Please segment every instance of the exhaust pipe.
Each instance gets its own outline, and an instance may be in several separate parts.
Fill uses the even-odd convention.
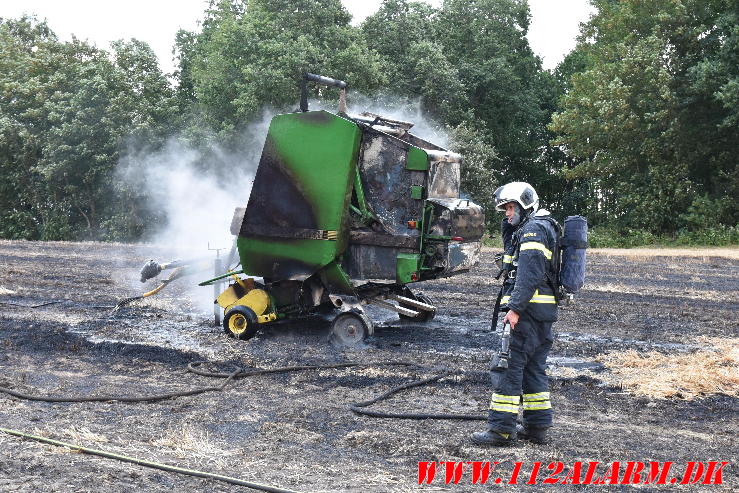
[[[300,112],[308,112],[308,99],[307,82],[311,81],[325,86],[336,87],[340,89],[340,98],[339,113],[346,113],[346,98],[347,82],[319,75],[305,72],[301,80],[300,91]]]

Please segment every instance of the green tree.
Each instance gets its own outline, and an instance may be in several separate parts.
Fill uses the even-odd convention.
[[[133,138],[151,145],[158,145],[167,131],[166,123],[174,114],[172,92],[156,64],[156,58],[149,47],[137,41],[115,43],[112,62],[108,53],[77,40],[67,43],[59,42],[45,24],[26,17],[0,22],[0,170],[2,181],[0,234],[6,237],[55,240],[59,239],[96,238],[122,239],[135,237],[141,229],[122,223],[135,216],[120,211],[126,200],[124,190],[114,178],[116,166],[125,140]]]
[[[446,57],[437,24],[438,11],[424,2],[409,2],[405,0],[384,0],[378,11],[369,17],[362,23],[361,30],[369,48],[379,53],[384,73],[388,76],[388,88],[383,92],[411,99],[420,99],[423,110],[436,119],[450,125],[458,125],[464,120],[466,105],[464,89],[456,66]]]
[[[529,181],[537,188],[544,204],[555,207],[564,204],[561,199],[564,180],[556,172],[562,161],[552,159],[553,151],[547,143],[552,136],[546,129],[560,93],[556,79],[541,68],[541,60],[534,55],[526,39],[530,18],[528,2],[524,0],[446,0],[438,18],[437,29],[447,60],[453,60],[464,88],[465,120],[475,128],[481,129],[480,141],[494,147],[498,160],[488,162],[496,167],[493,173],[500,184],[509,181]],[[489,204],[493,198],[476,197],[480,202]],[[489,215],[494,212],[489,206],[486,211]],[[492,195],[494,187],[486,192]],[[494,230],[498,225],[490,224]]]
[[[451,147],[457,152],[463,155],[464,161],[461,170],[461,189],[465,193],[484,209],[489,218],[494,217],[495,205],[492,194],[502,181],[502,173],[498,171],[500,160],[494,147],[484,139],[488,133],[485,128],[477,127],[471,122],[464,122],[451,130]],[[497,232],[497,221],[488,220],[488,227]]]
[[[446,0],[439,18],[439,31],[445,33],[442,38],[447,59],[454,60],[464,86],[472,115],[484,123],[501,158],[506,178],[533,179],[538,150],[544,142],[545,128],[549,116],[541,104],[541,89],[548,82],[542,79],[541,62],[532,52],[526,40],[530,19],[527,1],[505,0]]]
[[[595,191],[590,196],[590,217],[625,228],[639,228],[654,232],[670,232],[689,224],[682,218],[692,203],[713,199],[716,207],[709,220],[736,224],[737,210],[733,197],[737,191],[736,159],[732,151],[739,139],[739,126],[733,125],[738,111],[731,89],[737,82],[737,10],[734,2],[719,0],[681,0],[658,2],[593,0],[598,12],[584,28],[579,49],[587,67],[570,78],[568,91],[561,101],[561,111],[553,117],[551,129],[559,134],[557,140],[577,162],[567,172],[569,178],[587,179]]]
[[[45,178],[38,168],[45,143],[45,134],[52,126],[53,115],[48,113],[44,107],[56,99],[63,85],[58,74],[65,66],[56,36],[45,23],[39,23],[29,16],[17,20],[0,18],[0,235],[6,238],[18,238],[37,239],[44,236],[44,231],[51,231],[63,235],[70,232],[65,219],[66,204],[58,203],[50,196]]]
[[[201,33],[192,40],[184,33],[180,34],[180,68],[186,76],[182,90],[186,94],[191,83],[196,109],[208,127],[218,130],[223,139],[232,137],[237,129],[258,117],[265,106],[280,108],[290,104],[297,105],[298,83],[303,72],[310,71],[349,81],[354,89],[370,89],[379,86],[383,79],[377,55],[369,50],[359,34],[349,23],[351,17],[338,0],[252,0],[247,3],[236,0],[223,0],[211,3]],[[326,89],[317,89],[315,95],[322,95]]]

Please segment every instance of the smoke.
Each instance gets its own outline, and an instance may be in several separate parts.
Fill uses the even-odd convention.
[[[233,166],[235,176],[232,182],[220,179],[217,173],[200,169],[195,165],[203,160],[200,153],[174,140],[170,140],[162,150],[146,158],[144,167],[148,194],[152,199],[151,205],[166,218],[166,224],[148,240],[165,245],[176,252],[186,252],[206,249],[209,245],[213,247],[223,247],[228,245],[228,211],[232,211],[245,194],[248,199],[248,187],[245,191],[242,186],[248,183],[248,166],[244,163],[241,167],[235,162]],[[241,182],[242,187],[234,186]]]
[[[451,140],[444,126],[436,121],[423,110],[420,98],[410,99],[393,95],[381,94],[374,96],[368,96],[364,94],[350,91],[347,97],[347,112],[351,115],[359,115],[364,112],[368,112],[380,115],[387,118],[413,123],[415,125],[410,129],[411,133],[427,141],[447,149]],[[311,101],[309,107],[312,110],[322,109],[335,113],[338,107],[338,97],[335,102],[331,101]]]
[[[259,121],[250,125],[242,132],[233,150],[227,150],[216,144],[201,149],[190,145],[181,137],[171,137],[160,150],[153,151],[131,145],[119,164],[117,178],[139,194],[148,198],[147,207],[156,224],[149,224],[144,240],[155,245],[164,257],[155,259],[161,263],[175,260],[216,259],[216,249],[220,249],[219,256],[226,257],[233,245],[234,239],[229,230],[235,207],[246,207],[268,127],[274,113],[266,110]],[[197,283],[215,276],[212,264],[209,268],[178,281],[178,285],[188,285],[187,293],[198,310],[210,311],[213,303],[213,288],[198,287]],[[166,277],[165,271],[154,282]],[[142,285],[138,284],[134,289],[143,290]],[[147,259],[141,258],[142,265]]]

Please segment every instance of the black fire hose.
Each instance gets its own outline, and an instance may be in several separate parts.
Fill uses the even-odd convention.
[[[344,363],[316,365],[300,365],[281,367],[270,369],[265,369],[243,370],[235,375],[236,378],[241,378],[251,376],[266,374],[319,369],[331,369],[365,366],[420,366],[415,363],[399,361],[380,361],[382,362],[358,363]],[[187,368],[189,372],[202,376],[218,378],[227,378],[231,374],[224,372],[211,372],[199,369],[202,364],[207,363],[206,361],[196,361],[188,364]]]
[[[222,391],[234,379],[265,374],[310,370],[343,368],[367,366],[420,366],[414,363],[399,361],[387,361],[364,363],[346,363],[315,365],[300,365],[281,367],[270,369],[260,369],[248,370],[238,367],[233,372],[213,372],[200,369],[206,361],[199,361],[188,364],[187,371],[201,376],[226,379],[221,385],[205,387],[185,391],[143,396],[93,396],[89,397],[67,396],[39,396],[17,391],[6,387],[0,387],[0,392],[22,399],[27,400],[57,403],[70,402],[152,402],[187,396],[191,396],[213,391]],[[414,381],[397,386],[370,400],[349,404],[349,409],[355,413],[369,417],[418,420],[427,419],[480,420],[485,420],[486,416],[480,415],[441,413],[391,413],[364,409],[371,405],[384,400],[401,391],[433,383],[452,374],[452,371],[446,370],[440,374],[423,379]]]
[[[230,373],[205,371],[200,368],[205,362],[199,361],[188,364],[188,371],[198,375],[225,379],[221,385],[200,388],[186,391],[136,397],[122,396],[71,397],[67,396],[57,397],[35,396],[0,386],[0,392],[27,400],[49,402],[104,402],[108,401],[129,402],[148,402],[164,400],[177,397],[190,396],[212,391],[222,391],[233,379],[257,375],[319,369],[342,368],[365,366],[421,366],[414,363],[398,361],[386,361],[366,363],[347,363],[316,365],[299,365],[267,369],[244,370],[240,366]],[[296,493],[291,490],[255,483],[213,473],[188,469],[126,456],[105,451],[87,448],[76,445],[0,427],[0,432],[57,446],[65,447],[78,452],[131,463],[150,468],[224,482],[247,487],[257,490],[275,493]],[[368,417],[423,420],[428,419],[487,420],[486,416],[481,415],[432,413],[391,413],[367,410],[366,407],[384,400],[401,391],[435,382],[445,377],[452,375],[452,371],[447,370],[437,375],[397,386],[370,400],[349,404],[349,409],[354,413]]]
[[[351,404],[349,405],[349,409],[355,413],[371,417],[402,419],[414,419],[418,420],[429,419],[481,420],[486,420],[488,416],[461,414],[443,414],[415,413],[391,413],[362,409],[386,399],[400,391],[432,383],[452,374],[450,370],[443,373],[424,379],[411,382],[397,386],[370,400]]]
[[[347,363],[316,365],[305,365],[281,367],[272,369],[265,369],[245,370],[240,367],[229,373],[225,372],[210,372],[199,369],[205,361],[188,363],[187,370],[192,373],[203,376],[227,379],[221,385],[204,387],[185,391],[143,396],[92,396],[88,397],[68,396],[39,396],[21,392],[5,387],[0,387],[0,392],[25,400],[57,403],[70,402],[107,402],[111,401],[126,402],[151,402],[165,400],[180,397],[191,396],[213,391],[221,391],[234,379],[264,374],[320,369],[341,368],[363,366],[419,366],[414,363],[398,361],[393,361],[362,363]]]
[[[349,409],[358,414],[370,417],[402,419],[414,419],[418,420],[431,419],[478,420],[486,420],[487,416],[466,414],[424,413],[392,413],[363,409],[371,405],[384,400],[401,391],[435,382],[445,377],[452,375],[452,371],[447,370],[437,375],[397,386],[370,400],[349,404]],[[349,363],[322,365],[307,365],[284,367],[272,369],[244,371],[236,374],[236,378],[271,373],[279,373],[312,369],[340,368],[362,366],[418,366],[417,364],[399,361],[388,361],[365,364],[359,363]],[[207,372],[198,368],[203,362],[196,362],[188,364],[188,370],[196,374],[209,377],[226,378],[229,374],[222,372]]]
[[[238,376],[242,371],[241,367],[226,375],[226,379],[221,385],[217,386],[203,387],[186,391],[152,395],[146,396],[106,396],[76,397],[64,396],[58,397],[38,396],[16,391],[5,387],[0,387],[0,392],[5,393],[26,400],[61,403],[62,402],[106,402],[110,401],[127,402],[149,402],[165,400],[177,397],[191,396],[213,391],[222,391],[228,383]]]

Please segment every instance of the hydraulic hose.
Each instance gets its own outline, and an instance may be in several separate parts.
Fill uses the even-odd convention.
[[[102,457],[135,464],[142,466],[180,474],[215,480],[246,487],[256,490],[274,493],[297,493],[295,491],[252,482],[213,473],[189,469],[140,459],[123,455],[100,450],[83,447],[77,445],[29,434],[15,430],[0,427],[0,432],[19,437],[34,440],[43,443],[68,448],[73,451]]]

